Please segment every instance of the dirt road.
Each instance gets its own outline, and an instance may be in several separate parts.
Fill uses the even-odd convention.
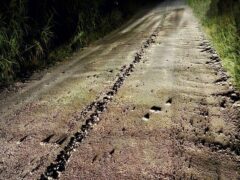
[[[124,26],[80,52],[74,54],[69,61],[47,70],[41,74],[35,74],[29,82],[18,84],[14,90],[1,92],[0,115],[0,179],[49,179],[53,178],[68,179],[194,179],[227,179],[236,180],[240,178],[240,121],[240,109],[239,94],[232,86],[227,75],[222,69],[219,58],[206,39],[196,19],[189,8],[181,1],[166,1],[155,8],[142,11],[134,17]]]

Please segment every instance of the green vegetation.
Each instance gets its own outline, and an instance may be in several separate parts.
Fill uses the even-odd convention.
[[[122,24],[126,19],[134,13],[139,6],[143,5],[143,1],[131,0],[76,0],[57,0],[43,0],[39,1],[31,0],[2,0],[0,8],[0,86],[8,84],[19,78],[24,78],[29,77],[34,70],[38,69],[62,59],[67,56],[72,52],[87,45],[90,42],[98,38],[103,36]]]
[[[229,1],[223,0],[188,0],[189,4],[193,9],[196,14],[200,19],[210,39],[212,40],[213,44],[220,56],[223,61],[223,64],[226,69],[230,73],[233,78],[236,84],[240,89],[240,0],[227,0]]]

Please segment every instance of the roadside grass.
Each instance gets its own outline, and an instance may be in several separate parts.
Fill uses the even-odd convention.
[[[130,1],[126,0],[113,1],[109,0],[72,0],[68,1],[60,0],[56,1],[52,0],[33,1],[27,0],[3,0],[0,7],[0,88],[8,86],[17,80],[27,79],[35,71],[46,67],[64,59],[75,51],[87,46],[91,42],[100,38],[118,27],[132,15],[142,6],[146,3],[144,0],[134,0]]]
[[[209,38],[212,42],[215,48],[222,59],[222,63],[224,67],[230,74],[232,78],[235,85],[240,89],[240,36],[239,29],[240,25],[239,23],[240,1],[224,2],[219,2],[222,0],[188,0],[189,5],[191,6],[193,10],[196,15],[200,20]]]

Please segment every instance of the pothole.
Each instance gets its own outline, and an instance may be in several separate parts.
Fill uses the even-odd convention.
[[[150,112],[155,113],[160,113],[162,110],[162,108],[157,106],[153,106],[150,110]]]
[[[143,118],[142,119],[142,120],[147,122],[148,121],[150,120],[150,113],[146,113],[148,114],[145,114]]]
[[[171,98],[169,98],[166,103],[166,105],[169,105],[169,107],[172,103],[173,99]]]

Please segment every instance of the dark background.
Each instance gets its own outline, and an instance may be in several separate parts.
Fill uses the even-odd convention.
[[[37,69],[55,61],[69,54],[75,50],[85,46],[91,41],[103,36],[119,26],[130,17],[141,7],[157,1],[151,0],[1,0],[0,11],[0,83],[9,82],[19,77],[25,77],[30,76],[31,72]]]

